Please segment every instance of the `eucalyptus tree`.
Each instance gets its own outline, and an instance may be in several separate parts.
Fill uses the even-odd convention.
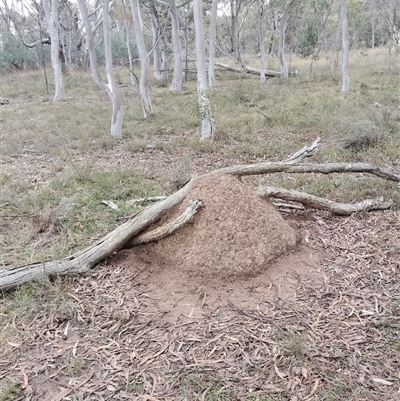
[[[161,19],[161,12],[157,8],[154,0],[149,0],[147,6],[151,24],[152,38],[153,42],[151,51],[153,56],[153,68],[154,78],[159,81],[166,81],[168,74],[168,60],[165,47],[165,34]]]
[[[210,102],[207,89],[207,77],[206,62],[204,38],[203,11],[203,7],[202,0],[193,0],[194,23],[195,27],[196,58],[197,76],[197,87],[198,93],[199,109],[202,127],[201,139],[213,139],[213,126],[212,122]]]
[[[171,87],[171,90],[176,91],[180,91],[182,82],[183,75],[183,58],[181,42],[180,37],[180,30],[178,10],[175,0],[170,0],[169,14],[171,21],[171,31],[173,48],[174,56],[174,70]]]
[[[121,0],[122,10],[124,21],[124,22],[126,29],[126,42],[128,54],[129,67],[132,86],[136,86],[137,82],[136,81],[135,75],[133,71],[133,62],[131,48],[130,34],[130,30],[129,21],[127,16],[125,4],[125,0]]]
[[[85,0],[78,0],[78,3],[85,28],[86,34],[86,43],[89,56],[92,75],[96,83],[102,90],[106,92],[112,104],[111,133],[113,137],[118,138],[122,136],[122,127],[124,111],[123,105],[120,97],[116,89],[112,67],[112,56],[110,34],[111,24],[110,26],[109,9],[109,0],[104,0],[102,12],[104,48],[105,52],[105,63],[107,79],[107,83],[104,82],[100,74],[95,50],[93,29],[97,28],[96,22],[92,25],[90,21],[87,5]]]
[[[51,59],[54,77],[55,91],[53,101],[64,101],[66,96],[64,86],[61,64],[60,57],[60,50],[59,31],[60,27],[59,20],[59,4],[58,0],[43,0],[43,7],[45,12],[51,43]]]
[[[290,10],[292,5],[296,0],[287,0],[284,8],[280,23],[279,32],[279,41],[278,56],[282,74],[283,78],[288,78],[289,74],[289,70],[286,62],[285,53],[285,39],[286,27],[287,27]]]
[[[261,60],[260,79],[260,83],[265,83],[266,79],[265,74],[265,64],[266,60],[265,55],[264,41],[263,20],[262,22],[263,16],[263,0],[257,0],[257,9],[258,25],[259,47]]]
[[[343,49],[342,64],[342,92],[348,92],[350,88],[350,78],[348,69],[349,57],[349,45],[348,30],[347,7],[347,0],[341,0],[340,11],[341,22],[342,36],[342,45]]]
[[[216,85],[215,78],[215,58],[216,38],[217,22],[218,0],[212,0],[211,13],[210,25],[209,42],[209,51],[208,74],[208,78],[209,86],[212,87]]]
[[[141,73],[139,86],[139,90],[142,102],[144,117],[147,118],[147,116],[153,112],[149,91],[149,62],[144,39],[143,26],[138,0],[130,0],[131,13],[132,13],[136,43],[139,55],[141,67]]]

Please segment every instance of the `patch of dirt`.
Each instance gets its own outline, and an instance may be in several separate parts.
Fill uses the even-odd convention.
[[[294,297],[299,275],[303,278],[309,276],[314,278],[318,276],[317,267],[321,257],[321,252],[304,245],[296,247],[301,235],[286,221],[269,200],[262,199],[250,188],[231,175],[213,174],[204,177],[193,184],[193,188],[182,203],[162,217],[155,225],[160,226],[182,212],[191,199],[200,199],[203,205],[191,222],[159,242],[136,246],[119,254],[111,263],[122,265],[140,272],[140,280],[146,287],[155,310],[163,311],[167,320],[174,322],[183,317],[202,318],[228,304],[231,299],[241,306],[250,308],[265,299],[273,299],[277,296],[287,299]]]
[[[277,260],[264,265],[264,270],[257,270],[257,275],[253,270],[251,275],[234,275],[228,276],[226,270],[223,276],[219,275],[219,271],[210,271],[208,275],[204,276],[201,271],[182,269],[180,265],[166,261],[150,249],[132,250],[126,250],[121,252],[109,262],[117,268],[121,267],[133,272],[139,272],[136,278],[140,283],[148,298],[147,304],[155,313],[160,311],[163,315],[162,320],[175,324],[189,319],[203,319],[208,316],[218,314],[221,308],[226,308],[233,302],[241,308],[257,308],[261,303],[279,298],[289,301],[295,300],[296,290],[300,282],[309,280],[313,282],[323,281],[323,275],[320,269],[320,261],[324,258],[321,250],[300,243],[296,250],[288,253]],[[198,255],[203,254],[200,249]]]

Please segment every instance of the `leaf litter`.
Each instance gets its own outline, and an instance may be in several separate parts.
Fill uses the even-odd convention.
[[[10,324],[23,335],[23,341],[10,339],[11,345],[3,344],[0,360],[0,382],[10,380],[21,387],[20,399],[39,400],[73,400],[72,396],[79,394],[89,400],[256,400],[265,397],[287,400],[398,400],[400,394],[400,215],[397,210],[376,213],[358,213],[346,218],[333,218],[322,212],[310,211],[295,211],[290,217],[310,247],[324,253],[324,258],[313,266],[319,272],[318,276],[295,274],[297,278],[295,291],[288,297],[265,286],[245,302],[233,291],[202,286],[195,295],[197,299],[196,307],[189,303],[184,288],[174,293],[167,288],[157,293],[151,290],[157,283],[158,277],[148,262],[129,264],[129,259],[123,256],[111,257],[87,276],[66,278],[63,282],[67,296],[74,304],[73,316],[65,318],[38,310],[28,324],[18,316]],[[239,285],[247,287],[250,279],[239,278]],[[255,279],[261,282],[262,273]]]

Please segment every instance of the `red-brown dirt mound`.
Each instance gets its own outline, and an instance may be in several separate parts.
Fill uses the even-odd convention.
[[[192,190],[178,208],[169,213],[157,224],[161,224],[182,212],[188,205],[191,199],[200,199],[203,205],[191,222],[160,242],[141,246],[134,248],[134,254],[143,259],[151,255],[151,260],[157,259],[164,266],[174,266],[178,269],[195,275],[227,277],[238,276],[253,276],[268,268],[268,263],[286,253],[295,247],[297,241],[295,230],[286,222],[270,201],[262,199],[250,188],[231,175],[211,174],[194,183]]]

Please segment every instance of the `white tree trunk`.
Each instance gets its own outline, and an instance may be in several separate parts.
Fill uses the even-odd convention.
[[[348,70],[349,56],[348,28],[347,9],[347,0],[341,0],[341,16],[342,38],[343,53],[342,64],[342,92],[348,92],[350,88],[350,78]]]
[[[47,22],[49,28],[49,32],[51,41],[51,59],[54,76],[55,88],[55,93],[53,101],[65,101],[65,92],[62,73],[61,64],[59,56],[60,47],[59,36],[59,19],[58,10],[59,4],[58,0],[51,0],[51,10],[50,7],[49,0],[43,0],[43,5]]]
[[[153,9],[154,5],[149,4],[149,13],[151,24],[152,38],[153,52],[152,50],[153,60],[153,71],[154,77],[157,81],[161,81],[163,78],[161,70],[162,69],[161,64],[161,54],[159,42],[159,34],[160,36],[159,27],[159,23],[155,14],[155,10]]]
[[[98,86],[107,93],[112,104],[113,108],[111,123],[111,135],[115,137],[122,137],[123,106],[121,100],[116,90],[113,77],[112,68],[111,45],[109,32],[110,28],[108,12],[109,12],[109,0],[105,0],[103,6],[104,39],[105,47],[106,68],[108,84],[103,81],[100,75],[95,51],[93,30],[91,25],[85,0],[78,0],[78,2],[86,32],[87,47],[89,55],[91,69],[93,78]],[[107,7],[107,11],[104,10]]]
[[[144,40],[143,27],[139,6],[138,0],[130,0],[130,5],[133,19],[135,36],[141,65],[141,71],[140,84],[139,88],[143,108],[144,116],[146,119],[149,113],[150,115],[153,111],[149,93],[149,85],[148,81],[149,69],[149,65],[147,53]]]
[[[182,82],[183,75],[183,58],[180,37],[179,21],[178,12],[176,5],[175,0],[170,0],[170,8],[169,12],[171,20],[172,32],[172,40],[174,52],[174,72],[171,86],[171,90],[176,91],[180,91]]]
[[[280,23],[279,36],[279,43],[278,56],[280,64],[282,74],[283,78],[288,78],[289,72],[285,57],[285,35],[289,14],[291,6],[294,0],[287,0]]]
[[[202,8],[202,0],[194,0],[193,5],[195,30],[196,42],[196,55],[197,77],[198,90],[199,108],[202,125],[202,130],[201,139],[213,139],[213,128],[212,123],[210,103],[207,91],[207,78],[206,63],[204,39],[204,32]]]
[[[210,37],[209,48],[208,77],[209,87],[213,87],[216,85],[215,76],[215,58],[216,36],[216,29],[218,2],[218,0],[212,0],[211,16],[210,25],[210,31],[209,35]]]
[[[128,19],[126,13],[125,0],[121,0],[122,7],[124,19],[124,21],[126,29],[126,42],[127,46],[129,63],[130,69],[130,74],[132,86],[136,86],[137,82],[133,72],[133,66],[131,50],[130,41],[130,29]]]
[[[106,72],[108,84],[107,85],[110,99],[112,103],[113,111],[112,110],[111,133],[112,137],[118,138],[122,136],[122,127],[124,111],[121,99],[116,89],[115,84],[112,65],[112,56],[110,32],[111,28],[109,13],[109,0],[103,0],[103,27],[104,39]]]
[[[257,5],[258,23],[258,27],[260,54],[261,60],[260,79],[260,83],[265,83],[266,79],[265,74],[265,61],[266,63],[265,57],[264,40],[264,36],[262,26],[262,16],[263,12],[262,7],[262,0],[257,0]]]

